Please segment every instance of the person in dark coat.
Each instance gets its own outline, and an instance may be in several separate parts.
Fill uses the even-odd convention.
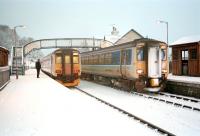
[[[35,64],[35,65],[37,72],[37,78],[39,78],[40,71],[41,67],[40,60],[39,58]]]

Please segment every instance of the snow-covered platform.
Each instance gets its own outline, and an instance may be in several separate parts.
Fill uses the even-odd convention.
[[[167,88],[166,90],[171,93],[183,95],[188,96],[199,98],[200,98],[200,77],[183,76],[178,76],[170,74],[169,73],[168,79],[166,80],[168,80],[167,84]]]
[[[70,90],[42,73],[41,74],[40,78],[36,78],[36,70],[30,70],[26,72],[26,76],[19,76],[18,80],[15,79],[15,75],[11,77],[11,81],[0,93],[0,136],[64,136],[68,135],[75,136],[88,136],[121,135],[132,135],[142,135],[140,136],[149,135],[158,135],[158,133],[152,130],[146,126],[132,119],[109,107],[108,107],[92,98],[87,96],[82,93]]]
[[[196,77],[186,76],[180,76],[169,74],[167,79],[170,81],[173,81],[182,82],[196,84],[200,84],[200,77]]]

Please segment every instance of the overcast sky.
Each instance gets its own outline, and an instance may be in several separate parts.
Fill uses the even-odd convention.
[[[200,35],[200,0],[0,0],[0,24],[8,25],[12,28],[17,25],[26,25],[26,29],[18,28],[17,31],[21,37],[32,37],[35,39],[49,38],[88,37],[103,38],[104,35],[109,35],[112,29],[112,24],[115,24],[121,35],[123,35],[131,29],[135,30],[145,37],[153,38],[159,40],[166,41],[166,28],[165,24],[160,24],[156,23],[156,20],[164,20],[169,22],[169,43],[174,41],[183,36],[196,35]]]

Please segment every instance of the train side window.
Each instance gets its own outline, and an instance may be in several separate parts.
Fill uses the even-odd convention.
[[[79,62],[79,60],[78,56],[73,56],[73,62],[74,64],[78,64]]]
[[[84,60],[85,61],[83,57],[81,59],[81,64],[84,64]]]
[[[62,63],[61,58],[61,56],[56,56],[56,62],[57,64]]]
[[[102,65],[104,64],[104,54],[100,54],[99,59],[99,64]]]
[[[131,63],[132,51],[133,50],[129,49],[127,50],[126,51],[126,65],[130,65]]]
[[[166,49],[161,49],[161,57],[162,61],[166,60]]]
[[[106,52],[105,56],[104,60],[105,58],[105,63],[106,65],[110,65],[111,63],[111,53],[107,53]]]
[[[137,48],[137,60],[139,61],[143,61],[144,59],[144,48]]]
[[[65,62],[66,64],[70,64],[71,63],[70,58],[70,56],[69,55],[65,55]]]
[[[120,65],[120,51],[115,51],[117,52],[112,52],[112,65]]]
[[[93,58],[93,64],[96,65],[98,64],[98,55],[94,55]]]

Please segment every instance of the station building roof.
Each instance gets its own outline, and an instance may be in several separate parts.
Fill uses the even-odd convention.
[[[196,43],[200,42],[200,35],[195,35],[197,36],[191,36],[183,37],[177,40],[171,44],[170,45],[170,46],[174,46],[179,45],[192,43]]]

